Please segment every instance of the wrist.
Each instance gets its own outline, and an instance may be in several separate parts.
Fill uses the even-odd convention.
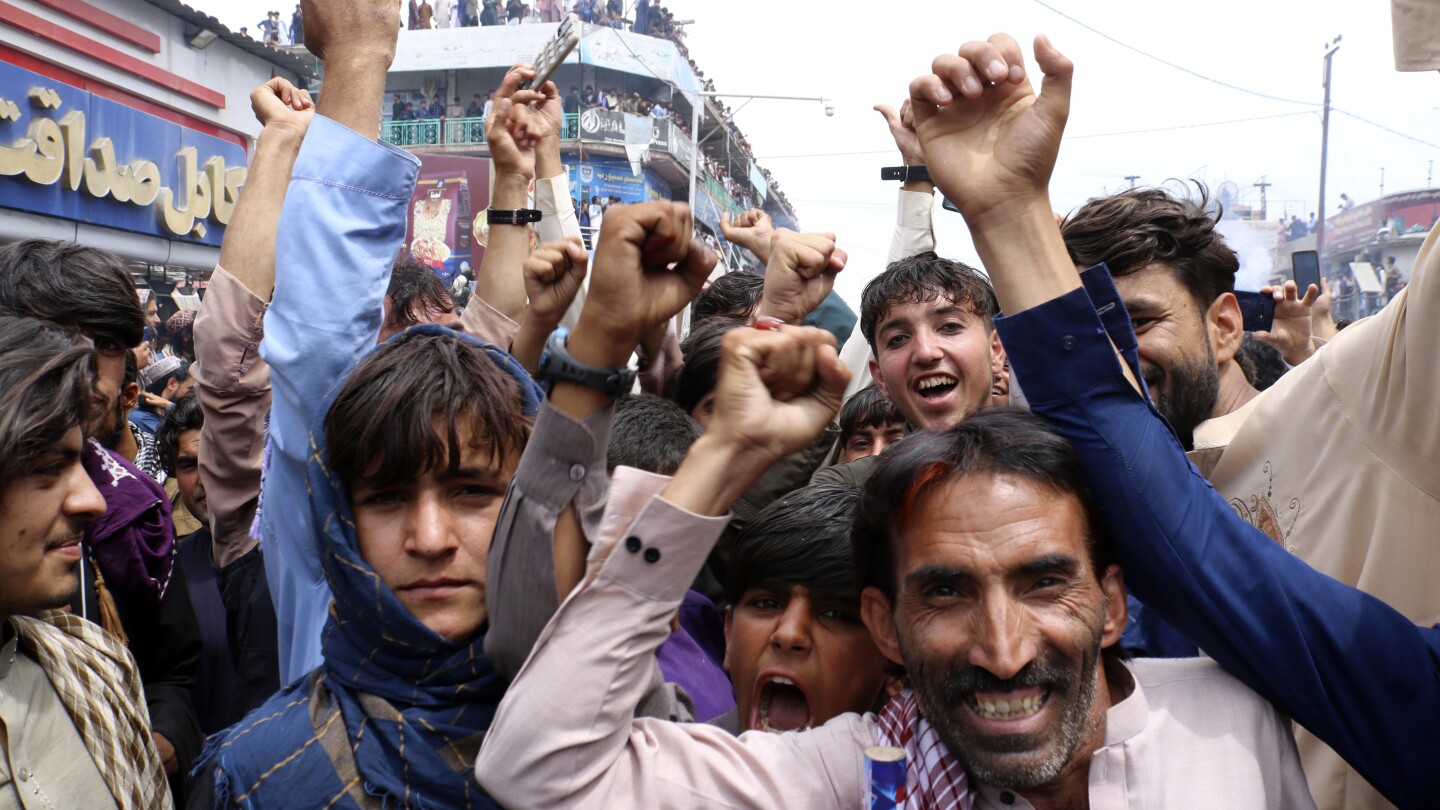
[[[678,507],[699,515],[716,516],[725,514],[737,500],[747,492],[773,462],[769,455],[752,446],[747,446],[708,431],[692,445],[664,496],[666,500]]]
[[[503,173],[496,175],[490,207],[503,210],[525,208],[529,206],[529,187],[530,179],[521,173]]]
[[[567,343],[567,349],[577,361],[600,368],[617,368],[628,365],[630,356],[639,340],[624,330],[597,323],[592,319],[586,319],[584,310]]]

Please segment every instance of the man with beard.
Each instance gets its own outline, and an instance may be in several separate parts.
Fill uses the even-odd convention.
[[[1009,317],[1001,324],[1032,405],[1075,441],[1111,521],[1137,591],[1231,671],[1281,706],[1334,752],[1300,738],[1300,748],[1313,792],[1325,806],[1384,807],[1380,793],[1400,806],[1429,806],[1435,798],[1436,633],[1440,599],[1432,581],[1440,561],[1435,529],[1440,513],[1440,422],[1431,418],[1440,370],[1433,347],[1440,309],[1435,231],[1421,248],[1411,285],[1376,316],[1354,324],[1253,401],[1203,482],[1193,467],[1175,458],[1176,443],[1143,403],[1143,372],[1128,318],[1116,318],[1120,297],[1101,266],[1078,275],[1049,214],[1048,185],[1068,112],[1072,65],[1040,36],[1035,58],[1046,75],[1038,97],[1026,79],[1023,54],[1013,38],[998,35],[934,60],[935,74],[911,83],[918,128],[927,156],[946,167],[935,179],[965,217]],[[1432,4],[1395,3],[1396,64],[1414,70],[1440,67],[1432,36],[1438,9]],[[976,66],[995,62],[1006,83],[957,89],[973,82]],[[1368,700],[1378,682],[1389,700]]]
[[[616,806],[845,807],[865,793],[864,749],[878,744],[906,749],[908,807],[1210,807],[1312,807],[1286,721],[1259,697],[1207,660],[1124,662],[1113,652],[1126,618],[1123,575],[1107,558],[1105,528],[1090,502],[1073,449],[1039,418],[1004,409],[976,413],[946,432],[921,431],[882,456],[864,491],[852,534],[864,623],[886,659],[907,669],[910,685],[877,715],[846,713],[805,732],[732,736],[710,727],[634,718],[652,679],[648,659],[667,633],[669,620],[722,526],[726,507],[774,455],[810,440],[833,412],[846,377],[831,347],[820,346],[810,355],[786,341],[814,341],[814,331],[784,327],[780,334],[741,328],[728,335],[714,421],[671,480],[617,474],[585,580],[560,608],[501,704],[476,765],[477,779],[502,804],[531,807]],[[802,419],[795,411],[809,406],[820,418]],[[725,450],[731,444],[748,449],[737,459]]]

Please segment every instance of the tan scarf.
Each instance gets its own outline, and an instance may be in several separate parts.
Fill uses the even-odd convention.
[[[57,692],[120,810],[153,810],[157,808],[174,808],[165,773],[151,736],[151,724],[136,666],[128,650],[100,627],[77,616],[59,611],[48,611],[35,617],[12,616],[10,621],[22,645],[35,658]]]

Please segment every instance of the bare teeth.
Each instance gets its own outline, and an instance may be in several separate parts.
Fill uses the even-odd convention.
[[[1001,720],[1020,719],[1035,715],[1041,709],[1048,698],[1050,692],[1046,691],[1034,696],[1008,701],[980,701],[972,698],[969,702],[971,707],[982,717]]]
[[[925,379],[919,382],[916,386],[916,390],[921,391],[925,391],[930,389],[947,385],[957,385],[959,381],[952,377],[944,376],[938,376]]]

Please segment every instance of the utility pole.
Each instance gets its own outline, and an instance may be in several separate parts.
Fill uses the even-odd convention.
[[[1427,161],[1428,165],[1427,174],[1427,188],[1431,187],[1433,175],[1433,159]]]
[[[1129,189],[1134,189],[1136,186],[1136,182],[1140,176],[1138,175],[1128,175],[1123,178],[1128,181],[1129,185]]]
[[[1269,186],[1274,185],[1267,182],[1265,176],[1262,176],[1261,181],[1252,185],[1260,189],[1261,201],[1261,214],[1260,219],[1263,221],[1268,219],[1267,212],[1267,190]]]
[[[1322,150],[1320,166],[1320,176],[1319,199],[1316,232],[1316,247],[1319,259],[1323,263],[1325,252],[1326,177],[1328,148],[1328,132],[1330,113],[1332,59],[1339,47],[1342,36],[1338,34],[1331,42],[1327,43],[1324,59],[1324,96],[1322,122]]]
[[[1379,193],[1382,198],[1384,195],[1384,185],[1385,167],[1380,167],[1380,176]]]

